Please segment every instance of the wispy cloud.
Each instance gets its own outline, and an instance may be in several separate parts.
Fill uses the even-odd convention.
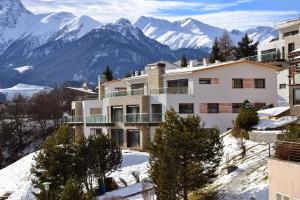
[[[87,15],[91,16],[96,19],[103,22],[109,22],[114,21],[118,18],[125,17],[129,19],[134,20],[143,15],[154,15],[158,13],[165,11],[177,9],[186,10],[211,11],[215,11],[229,7],[236,6],[240,4],[246,3],[254,0],[238,0],[234,2],[222,3],[197,2],[193,2],[181,0],[136,0],[73,0],[22,0],[22,1],[28,9],[35,13],[42,13],[55,12],[66,11],[71,12],[77,15]]]
[[[82,15],[88,15],[103,23],[113,22],[120,18],[127,18],[132,21],[134,21],[141,16],[147,16],[160,17],[171,20],[184,19],[182,18],[191,17],[197,19],[209,24],[229,29],[244,29],[260,25],[267,25],[272,26],[274,21],[289,17],[298,13],[298,11],[283,11],[261,10],[241,10],[242,4],[246,4],[257,0],[236,0],[230,1],[226,0],[221,3],[213,3],[209,0],[198,1],[184,0],[21,0],[29,10],[35,13],[43,13],[67,11],[79,16]],[[181,10],[180,16],[177,11]]]
[[[244,30],[248,28],[259,26],[273,26],[275,22],[295,17],[298,13],[298,11],[282,11],[260,10],[242,10],[238,11],[228,11],[212,13],[205,14],[199,15],[174,16],[166,15],[157,15],[157,17],[166,19],[174,21],[176,20],[180,20],[184,18],[189,17],[196,19],[208,24],[219,27],[229,29],[229,30],[233,29],[237,29]]]

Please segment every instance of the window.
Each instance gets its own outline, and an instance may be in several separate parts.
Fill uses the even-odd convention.
[[[256,79],[254,80],[255,84],[255,88],[265,88],[265,79]]]
[[[138,130],[127,130],[127,147],[140,147],[140,131]]]
[[[293,93],[293,97],[294,101],[293,102],[294,105],[299,105],[300,103],[300,89],[294,89]]]
[[[187,94],[188,92],[188,79],[180,79],[178,80],[172,80],[167,82],[168,86],[168,93],[173,94]]]
[[[194,104],[186,103],[184,104],[179,104],[179,113],[182,114],[193,114],[194,112]]]
[[[111,132],[111,137],[112,141],[113,141],[119,146],[123,146],[123,130],[121,129],[112,129]]]
[[[299,30],[296,30],[292,31],[284,33],[283,37],[284,36],[285,37],[289,37],[290,36],[299,34]]]
[[[233,103],[232,106],[232,113],[239,113],[240,111],[241,105],[243,104],[239,103]]]
[[[295,49],[295,47],[294,43],[289,43],[288,46],[288,53],[289,53]]]
[[[283,45],[282,50],[282,59],[285,59],[285,47]]]
[[[264,108],[266,105],[266,103],[254,103],[254,107],[259,110],[260,109]]]
[[[90,130],[91,134],[92,135],[97,136],[98,135],[102,135],[102,129],[91,128],[93,129]]]
[[[277,193],[276,194],[276,200],[282,200],[282,198],[281,194]]]
[[[123,122],[123,106],[112,106],[111,109],[111,114],[112,122]]]
[[[276,53],[276,48],[272,49],[270,49],[262,51],[261,52],[262,56],[264,54],[266,54]]]
[[[132,84],[131,87],[133,90],[138,89],[143,89],[144,87],[144,83],[140,83],[136,84]]]
[[[199,84],[211,84],[211,79],[209,78],[199,78]]]
[[[286,88],[286,84],[279,84],[279,89],[285,89]]]
[[[243,88],[243,79],[232,79],[232,88]]]
[[[217,103],[208,103],[207,107],[208,105],[208,113],[219,113],[219,104]]]

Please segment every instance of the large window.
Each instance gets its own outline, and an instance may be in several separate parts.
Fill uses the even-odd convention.
[[[208,103],[207,105],[208,113],[219,113],[219,104],[217,103]]]
[[[288,46],[288,53],[290,53],[290,52],[295,50],[295,46],[294,43],[289,43]]]
[[[296,30],[292,31],[284,33],[284,37],[289,37],[290,36],[299,34],[299,30]]]
[[[300,89],[294,89],[293,93],[293,97],[294,101],[293,100],[294,105],[299,105],[300,103]]]
[[[127,130],[127,147],[140,147],[140,131],[138,130]]]
[[[265,88],[265,79],[256,79],[254,80],[255,84],[255,88]]]
[[[183,104],[179,104],[179,113],[182,114],[190,114],[194,113],[194,104],[188,103],[181,103]]]
[[[243,79],[232,79],[232,88],[243,88]]]
[[[178,80],[171,80],[167,82],[168,86],[168,93],[175,94],[187,94],[188,92],[188,79],[180,79]]]
[[[211,84],[211,79],[209,78],[199,78],[199,84]]]
[[[241,105],[243,104],[239,103],[233,103],[232,106],[232,113],[239,113],[240,111]]]
[[[121,129],[112,129],[111,132],[111,137],[112,141],[113,141],[119,146],[123,146],[123,130]]]
[[[123,106],[112,106],[111,109],[111,116],[112,122],[123,122]]]

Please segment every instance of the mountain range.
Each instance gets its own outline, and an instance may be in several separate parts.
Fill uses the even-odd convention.
[[[22,83],[53,86],[68,80],[89,80],[91,84],[96,84],[97,76],[108,63],[118,77],[137,69],[141,69],[145,64],[160,60],[166,60],[172,62],[180,59],[184,53],[190,59],[207,57],[209,54],[208,50],[214,38],[220,36],[225,29],[214,27],[192,19],[174,22],[146,17],[141,17],[134,25],[126,19],[121,19],[114,23],[103,24],[87,16],[76,16],[70,13],[64,12],[44,14],[34,14],[25,8],[19,0],[0,0],[0,88]],[[269,39],[275,34],[270,27],[259,27],[247,31],[251,37],[258,41]],[[231,31],[232,38],[236,41],[246,32],[236,31]]]
[[[171,22],[166,20],[143,16],[139,18],[135,24],[135,26],[141,29],[147,37],[154,39],[163,44],[170,46],[171,49],[192,48],[211,47],[216,37],[220,37],[224,33],[225,29],[220,28],[209,25],[193,19],[189,18],[179,21]],[[244,31],[234,30],[230,31],[229,33],[234,43],[237,43],[247,33],[251,39],[255,42],[259,42],[263,41],[270,40],[277,36],[277,32],[270,27],[264,26],[260,26],[258,27],[249,29]]]

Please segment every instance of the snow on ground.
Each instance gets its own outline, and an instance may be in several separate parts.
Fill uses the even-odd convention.
[[[20,66],[22,67],[15,68],[13,69],[19,72],[21,74],[29,70],[32,70],[33,68],[33,66]]]
[[[268,199],[267,167],[268,147],[251,141],[246,141],[247,152],[246,157],[242,159],[240,155],[239,141],[230,135],[228,135],[223,138],[224,146],[224,157],[222,163],[219,177],[216,180],[213,185],[217,190],[221,200],[249,200],[252,196],[256,198],[256,200],[264,200]],[[31,193],[34,189],[31,184],[31,179],[30,170],[34,153],[32,153],[0,171],[0,196],[7,192],[13,192],[9,199],[18,200],[29,200],[33,199],[33,195]],[[106,194],[110,196],[126,195],[135,193],[141,189],[141,184],[136,184],[135,180],[131,173],[134,171],[139,171],[141,180],[148,177],[148,172],[149,154],[144,152],[140,152],[128,150],[122,150],[123,160],[121,168],[109,175],[109,176],[114,178],[121,189]],[[226,160],[230,160],[230,163],[238,167],[238,169],[229,174],[225,171],[226,163],[225,165]],[[141,200],[143,195],[137,195],[128,199],[133,200]],[[124,179],[129,186],[126,189],[119,179],[120,177]]]
[[[31,182],[31,177],[30,170],[31,166],[33,163],[33,158],[35,154],[36,153],[31,153],[14,163],[1,170],[0,171],[0,196],[4,195],[6,193],[12,193],[12,195],[8,198],[11,200],[27,200],[34,199],[34,197],[32,193],[31,193],[33,190]]]
[[[267,200],[268,198],[267,164],[268,150],[267,145],[263,145],[250,141],[246,141],[245,143],[247,150],[245,158],[242,159],[240,155],[237,155],[241,152],[239,146],[238,140],[229,135],[223,138],[224,146],[224,155],[223,164],[222,168],[224,169],[214,183],[214,185],[218,190],[219,197],[223,200],[249,200],[251,196],[257,199],[255,200]],[[225,162],[229,157],[230,165],[234,165],[239,168],[229,174],[224,170],[226,166]],[[235,158],[233,157],[238,156]]]

